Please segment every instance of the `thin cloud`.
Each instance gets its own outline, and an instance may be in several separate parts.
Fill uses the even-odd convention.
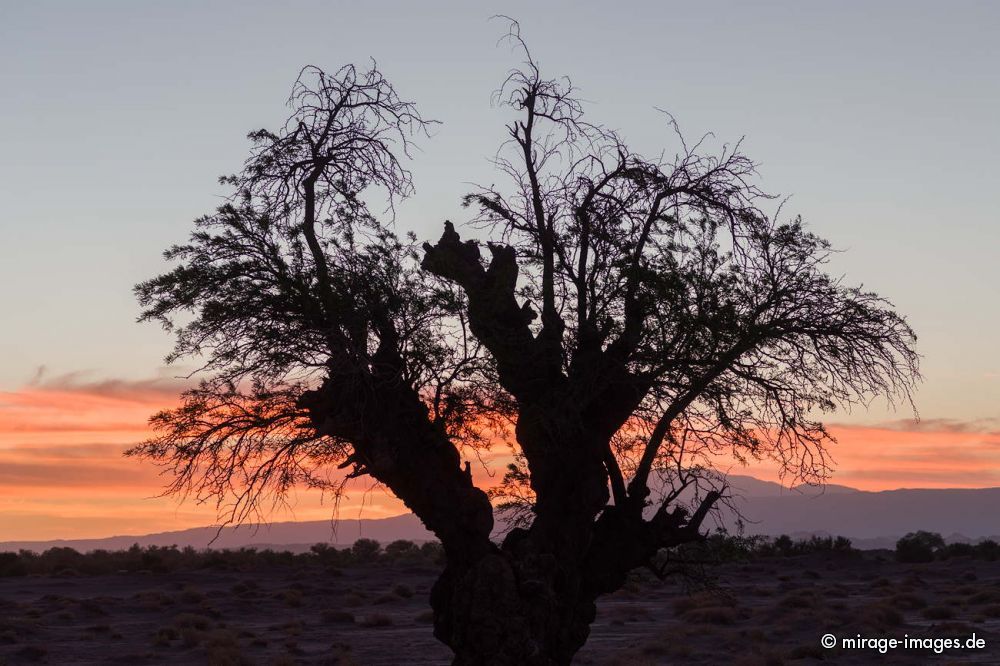
[[[144,469],[137,465],[129,465],[125,463],[113,464],[106,461],[90,461],[86,464],[81,464],[75,460],[73,464],[12,462],[4,459],[0,465],[0,486],[7,488],[28,487],[40,489],[48,489],[87,488],[99,493],[118,492],[124,489],[135,490],[140,489],[144,496],[151,495],[157,481],[156,471]]]
[[[37,391],[80,394],[128,401],[173,400],[183,391],[195,386],[197,382],[192,379],[163,375],[151,378],[139,379],[107,378],[94,378],[92,371],[78,371],[49,377],[45,366],[41,366],[26,386],[27,389]]]
[[[928,419],[901,419],[878,423],[868,426],[860,426],[845,424],[835,424],[835,427],[842,429],[861,428],[877,428],[901,432],[925,433],[930,432],[953,433],[981,433],[994,434],[1000,432],[1000,419],[994,418],[986,418],[966,420],[943,418],[930,418]]]
[[[117,494],[125,490],[147,496],[162,482],[157,468],[123,456],[123,445],[114,443],[58,444],[53,443],[45,445],[17,445],[0,449],[0,486],[3,490],[31,488],[48,497],[61,494],[71,487],[82,504],[97,495]]]
[[[136,380],[116,378],[92,378],[91,373],[80,372],[49,376],[42,367],[27,384],[18,390],[0,392],[0,435],[5,435],[0,445],[23,442],[30,438],[49,437],[53,441],[66,442],[101,433],[107,438],[113,435],[116,440],[136,442],[146,438],[148,418],[154,413],[177,404],[180,394],[193,385],[193,381],[161,376]]]
[[[869,490],[891,489],[905,487],[981,487],[998,485],[1000,478],[1000,434],[992,430],[992,418],[962,422],[942,419],[928,420],[926,429],[902,429],[897,423],[874,426],[835,426],[830,429],[839,441],[831,450],[839,463],[833,477],[833,482]]]
[[[976,470],[941,467],[937,469],[916,470],[912,469],[905,470],[906,484],[892,488],[947,488],[952,489],[994,487],[1000,486],[1000,475],[997,471],[980,469]],[[900,478],[901,469],[893,467],[844,470],[844,474],[853,479],[883,482]]]

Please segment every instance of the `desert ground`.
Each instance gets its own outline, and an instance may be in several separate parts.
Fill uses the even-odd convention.
[[[432,637],[427,598],[436,573],[434,565],[396,565],[344,567],[284,565],[250,571],[197,570],[166,573],[124,573],[99,575],[21,576],[0,578],[0,664],[446,664],[450,653]],[[580,664],[719,664],[898,663],[917,664],[1000,663],[1000,563],[962,558],[921,564],[897,564],[888,550],[857,553],[819,553],[789,557],[768,557],[718,567],[713,585],[688,593],[680,580],[662,581],[639,575],[620,592],[602,599],[589,642],[575,660]],[[946,649],[940,655],[929,649],[823,649],[819,639],[828,632],[840,637],[970,638],[973,633],[986,642],[982,649]]]

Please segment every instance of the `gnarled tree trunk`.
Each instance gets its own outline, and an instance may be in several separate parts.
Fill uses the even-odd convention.
[[[641,501],[610,507],[606,472],[600,453],[608,443],[594,441],[578,412],[565,403],[549,402],[546,409],[523,407],[516,431],[520,447],[531,452],[532,486],[536,495],[535,518],[529,529],[513,529],[500,545],[490,541],[494,512],[484,492],[474,486],[448,436],[429,421],[426,407],[405,383],[363,372],[347,383],[342,375],[300,399],[319,431],[355,441],[352,464],[391,488],[443,542],[447,566],[433,589],[431,601],[435,617],[435,636],[455,651],[455,664],[568,664],[587,639],[599,595],[618,589],[629,571],[645,563],[659,548],[699,538],[697,529],[704,512],[688,521],[683,512],[663,513],[660,520],[644,520]]]
[[[493,526],[492,508],[485,494],[472,484],[471,475],[460,467],[459,454],[443,429],[434,426],[419,395],[400,379],[401,358],[396,357],[392,330],[379,331],[382,344],[371,366],[361,369],[356,380],[345,381],[343,367],[334,375],[338,378],[302,399],[319,431],[353,442],[356,472],[369,474],[392,489],[442,541],[448,563],[432,594],[436,636],[455,651],[457,664],[567,664],[586,641],[600,595],[620,588],[628,572],[646,563],[660,548],[699,538],[698,527],[714,497],[689,521],[683,511],[661,512],[652,520],[644,520],[645,495],[627,496],[616,463],[607,460],[610,439],[632,411],[643,390],[609,373],[594,383],[566,376],[550,340],[561,333],[548,329],[533,337],[526,326],[535,316],[530,308],[518,306],[514,297],[517,268],[511,247],[491,245],[492,262],[484,269],[476,245],[461,242],[450,222],[438,246],[426,246],[425,268],[461,283],[468,296],[471,329],[493,350],[505,386],[518,401],[516,439],[528,462],[535,500],[533,524],[527,529],[513,529],[499,546],[488,539]],[[615,469],[617,485],[614,504],[609,504],[609,469]],[[597,394],[581,396],[580,384],[604,386]]]
[[[496,551],[471,563],[450,565],[435,587],[432,602],[436,614],[435,634],[455,650],[457,664],[567,664],[587,639],[595,613],[596,591],[587,578],[588,558],[593,538],[594,519],[609,501],[606,477],[600,455],[565,455],[570,448],[578,449],[585,440],[579,426],[541,410],[522,409],[516,432],[521,448],[532,452],[532,486],[536,496],[535,519],[529,529],[513,529]],[[554,441],[551,432],[561,432],[565,437]],[[557,414],[573,416],[571,412],[558,409]]]
[[[582,577],[583,568],[576,563],[561,562],[554,554],[536,551],[527,532],[518,532],[506,541],[503,548],[461,568],[449,565],[434,587],[432,601],[435,614],[435,635],[455,651],[455,664],[469,665],[474,664],[567,664],[587,639],[595,611],[594,600],[585,592]]]
[[[639,513],[620,507],[607,507],[595,521],[587,522],[583,510],[567,516],[565,525],[588,523],[571,539],[563,528],[557,538],[544,533],[537,522],[529,529],[512,529],[498,550],[471,562],[450,562],[434,588],[431,599],[435,614],[435,635],[455,651],[455,664],[506,664],[567,665],[587,640],[595,615],[598,596],[619,589],[632,569],[643,565],[661,548],[699,539],[698,526],[718,496],[711,493],[690,520],[682,510],[662,514],[663,520],[644,521]],[[572,551],[568,544],[586,542],[586,546]]]

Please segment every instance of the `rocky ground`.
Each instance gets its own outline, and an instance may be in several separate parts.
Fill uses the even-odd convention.
[[[449,651],[432,638],[427,599],[436,571],[424,566],[334,568],[277,566],[265,571],[241,572],[216,571],[0,578],[0,664],[448,664]],[[908,565],[894,563],[889,552],[859,555],[829,554],[768,558],[720,567],[714,589],[686,594],[679,583],[637,579],[621,591],[602,600],[590,640],[577,657],[578,664],[802,664],[818,662],[853,664],[890,663],[1000,663],[1000,563],[967,559]],[[974,634],[985,641],[984,648],[918,649],[824,649],[819,641],[825,633],[838,637],[968,639]]]

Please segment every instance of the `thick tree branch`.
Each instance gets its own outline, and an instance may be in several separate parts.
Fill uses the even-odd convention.
[[[517,305],[515,292],[517,281],[518,267],[514,249],[506,245],[490,244],[491,260],[487,269],[481,264],[479,247],[472,241],[462,242],[452,223],[446,220],[444,233],[437,244],[424,243],[425,255],[421,265],[424,269],[461,287],[468,300],[468,317],[471,330],[496,359],[500,380],[506,390],[520,399],[528,399],[545,390],[545,384],[553,380],[553,367],[558,373],[558,360],[541,348],[528,326],[537,315],[528,303]]]

